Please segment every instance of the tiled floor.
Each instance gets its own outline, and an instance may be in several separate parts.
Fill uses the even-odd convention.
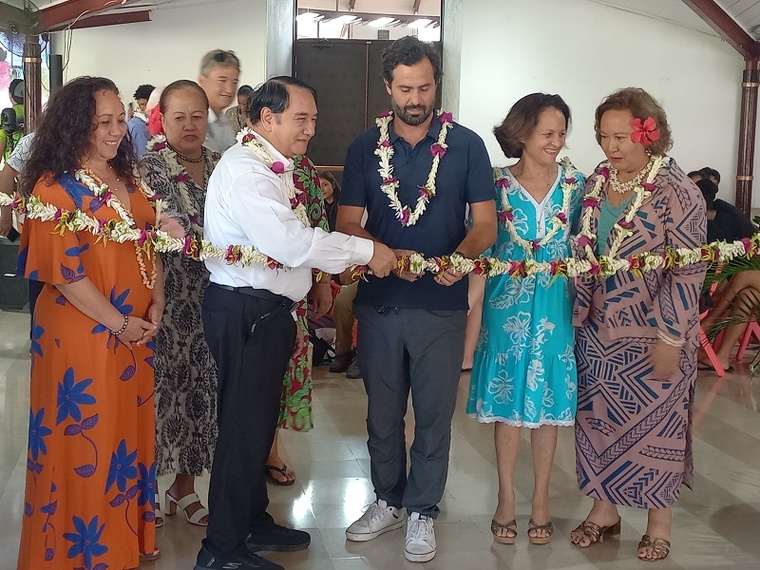
[[[496,473],[491,428],[466,417],[462,411],[469,378],[462,375],[459,408],[455,416],[449,480],[436,528],[439,555],[426,565],[410,564],[403,559],[403,531],[395,531],[368,543],[347,543],[343,530],[373,498],[366,445],[364,388],[360,380],[349,380],[318,367],[315,380],[314,409],[317,428],[309,433],[282,432],[281,441],[288,462],[297,472],[298,482],[291,488],[270,487],[271,513],[278,519],[311,532],[313,544],[305,553],[266,555],[291,570],[337,570],[423,568],[443,570],[510,569],[617,570],[649,568],[635,557],[635,547],[647,523],[643,510],[623,509],[623,535],[584,551],[570,545],[568,534],[586,513],[591,502],[578,492],[575,480],[573,433],[569,428],[561,431],[551,491],[553,516],[558,530],[549,546],[530,546],[525,536],[532,489],[530,449],[526,436],[520,453],[517,482],[519,538],[515,546],[494,545],[488,532],[496,494]],[[674,512],[675,524],[671,557],[655,565],[657,569],[757,569],[760,565],[760,418],[758,414],[759,380],[750,379],[741,364],[734,373],[721,380],[711,373],[700,373],[695,410],[695,492],[685,490]],[[15,568],[21,519],[28,405],[27,315],[0,312],[0,570]],[[157,534],[163,557],[147,567],[156,570],[191,569],[204,531],[173,516]],[[205,497],[208,482],[206,477],[199,484],[200,494]]]

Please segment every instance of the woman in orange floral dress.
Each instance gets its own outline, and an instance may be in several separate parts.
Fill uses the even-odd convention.
[[[109,79],[82,77],[67,84],[51,99],[38,130],[21,192],[30,197],[18,266],[27,277],[45,282],[33,315],[30,419],[24,511],[18,570],[119,570],[137,567],[142,560],[156,557],[153,501],[155,489],[152,341],[163,311],[162,273],[155,252],[134,242],[99,241],[93,234],[72,226],[64,211],[80,211],[103,222],[121,222],[143,230],[156,223],[156,213],[147,198],[148,191],[132,175],[134,155],[126,133],[125,113],[115,85]],[[50,222],[36,218],[37,199],[57,213]]]

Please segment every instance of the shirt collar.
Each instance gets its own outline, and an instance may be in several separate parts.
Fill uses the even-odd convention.
[[[426,138],[432,137],[433,140],[437,140],[442,126],[437,116],[437,111],[434,110],[432,117],[433,117]],[[389,122],[389,139],[391,143],[395,145],[398,139],[402,137],[395,132],[394,125],[394,121]]]
[[[281,161],[285,166],[285,170],[290,171],[294,170],[294,163],[293,159],[287,158],[279,151],[260,133],[256,132],[256,136],[272,158],[274,162]]]

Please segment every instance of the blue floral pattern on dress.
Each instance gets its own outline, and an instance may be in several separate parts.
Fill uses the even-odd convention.
[[[62,423],[67,417],[71,417],[74,421],[79,422],[82,418],[80,407],[82,405],[91,405],[96,403],[95,398],[91,395],[84,392],[93,382],[93,378],[88,378],[78,382],[75,381],[74,370],[70,367],[66,371],[62,382],[58,383],[58,393],[57,398],[58,412],[56,421],[56,425]]]
[[[81,556],[84,566],[84,570],[88,570],[92,569],[93,557],[101,556],[108,551],[108,547],[104,545],[100,544],[100,538],[105,528],[105,524],[99,525],[98,517],[96,515],[89,523],[85,523],[80,517],[74,516],[73,521],[74,528],[78,532],[70,533],[64,533],[63,538],[73,543],[69,549],[67,555],[69,559],[74,559]]]
[[[122,439],[119,444],[117,449],[112,455],[105,490],[106,494],[115,482],[118,488],[121,493],[126,491],[128,481],[137,478],[137,469],[134,464],[137,457],[137,452],[136,448],[133,452],[128,453],[126,445],[126,440]]]

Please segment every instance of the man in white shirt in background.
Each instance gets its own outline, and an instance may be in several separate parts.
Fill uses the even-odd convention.
[[[236,143],[236,132],[225,116],[224,110],[230,105],[236,94],[240,69],[240,62],[236,55],[231,51],[216,49],[205,54],[202,59],[198,83],[207,95],[209,102],[209,114],[205,146],[222,153]]]
[[[308,533],[277,525],[267,511],[268,499],[265,478],[265,465],[275,433],[284,373],[294,347],[296,324],[290,310],[305,296],[311,285],[313,268],[337,274],[354,264],[367,264],[376,276],[385,277],[397,266],[394,252],[378,242],[314,228],[297,217],[297,197],[293,181],[293,156],[306,153],[308,141],[314,136],[317,112],[316,95],[312,87],[292,77],[271,78],[251,95],[249,109],[254,141],[233,146],[225,153],[210,178],[205,207],[204,238],[217,246],[246,245],[292,269],[273,269],[263,264],[229,264],[223,259],[206,259],[211,278],[203,303],[203,323],[206,339],[219,368],[218,409],[219,432],[209,486],[210,521],[194,570],[233,568],[278,570],[282,567],[255,554],[259,551],[295,551],[307,548],[311,540]]]

